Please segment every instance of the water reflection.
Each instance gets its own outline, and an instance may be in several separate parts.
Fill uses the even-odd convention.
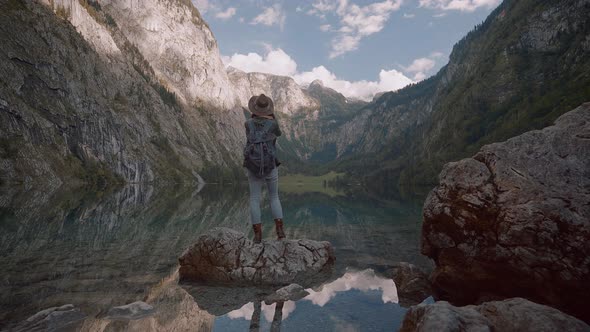
[[[71,303],[78,305],[89,315],[95,315],[113,306],[141,300],[150,286],[156,284],[176,268],[178,256],[200,233],[219,224],[243,231],[248,230],[248,222],[241,217],[247,213],[247,201],[230,193],[222,193],[212,188],[205,194],[189,187],[156,188],[151,186],[130,186],[114,192],[101,192],[48,190],[4,191],[0,196],[0,263],[3,268],[0,272],[0,322],[17,321],[45,308]]]
[[[270,331],[280,331],[281,324],[283,319],[284,306],[285,302],[283,301],[279,301],[271,305],[275,307],[274,308],[272,316],[272,320],[271,327]],[[250,331],[256,331],[256,332],[260,330],[260,319],[262,308],[263,302],[255,302],[251,303],[253,308],[249,330]],[[270,321],[270,319],[267,315],[271,310],[264,310],[265,315],[266,319]],[[287,314],[293,310],[294,310],[294,306],[291,308],[287,308]],[[272,307],[265,305],[265,309]],[[231,312],[229,315],[231,316]]]
[[[395,282],[391,279],[377,276],[371,268],[360,272],[348,272],[336,280],[322,287],[320,291],[315,291],[312,289],[306,289],[311,294],[303,299],[308,300],[314,304],[322,307],[340,292],[348,291],[352,289],[356,289],[365,292],[371,290],[380,290],[383,303],[399,303]]]
[[[398,297],[396,287],[393,280],[385,277],[377,276],[372,269],[368,269],[361,271],[350,271],[333,281],[320,286],[315,291],[312,287],[305,290],[310,294],[298,301],[282,301],[271,304],[266,304],[260,301],[249,302],[239,309],[229,312],[226,316],[232,319],[237,319],[256,320],[254,325],[259,327],[260,312],[262,311],[266,320],[275,322],[277,318],[287,319],[291,313],[295,311],[297,304],[303,301],[309,301],[316,306],[323,307],[339,293],[354,290],[358,290],[365,293],[369,291],[379,291],[383,303],[398,303]],[[279,309],[282,315],[276,314]]]
[[[157,311],[153,324],[163,331],[179,324],[176,320],[183,310],[199,310],[208,314],[205,326],[223,326],[193,300],[192,296],[178,285],[168,287],[161,297],[154,297],[153,292],[163,280],[167,280],[177,267],[177,257],[203,232],[215,226],[224,226],[248,233],[250,229],[246,188],[222,188],[218,186],[192,187],[157,187],[149,185],[136,185],[102,191],[66,188],[0,188],[0,287],[0,329],[10,326],[44,309],[72,303],[90,317],[84,322],[85,330],[100,330],[109,323],[99,317],[109,308],[141,300],[154,303],[167,309]],[[298,321],[299,312],[306,312],[308,306],[319,307],[316,303],[323,303],[337,324],[352,324],[349,320],[337,318],[347,311],[348,294],[367,292],[373,302],[378,291],[380,305],[391,305],[395,298],[384,283],[363,284],[351,276],[344,278],[351,268],[360,271],[371,268],[381,275],[396,261],[408,261],[421,266],[428,266],[428,262],[419,254],[419,237],[422,202],[381,202],[362,197],[331,197],[316,193],[282,195],[287,237],[330,241],[336,248],[335,282],[320,289],[307,290],[316,297],[295,302],[285,301],[281,313],[283,322],[289,317]],[[276,305],[260,304],[261,317],[269,323],[274,318]],[[265,237],[275,236],[269,221],[263,227]],[[248,310],[250,319],[255,309],[252,303]],[[232,309],[244,309],[245,300]],[[267,207],[262,214],[272,221]]]
[[[377,274],[371,269],[359,271],[349,271],[329,282],[317,287],[305,289],[310,294],[301,299],[294,301],[290,300],[273,303],[264,302],[257,299],[244,305],[238,309],[216,318],[213,328],[214,331],[241,330],[249,330],[294,331],[306,330],[327,331],[338,331],[342,330],[357,331],[371,330],[384,331],[394,330],[401,322],[405,313],[406,309],[398,305],[398,296],[395,284],[393,280]]]

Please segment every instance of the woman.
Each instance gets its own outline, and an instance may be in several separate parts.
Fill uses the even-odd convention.
[[[249,110],[252,114],[250,119],[245,122],[246,135],[248,140],[244,154],[244,165],[247,171],[250,196],[250,212],[254,233],[254,243],[261,243],[262,237],[262,230],[260,204],[262,187],[266,184],[269,195],[272,214],[275,222],[276,232],[279,240],[285,238],[282,209],[278,194],[278,165],[280,164],[276,158],[276,138],[282,134],[274,115],[274,106],[272,100],[263,94],[250,98],[248,105]]]

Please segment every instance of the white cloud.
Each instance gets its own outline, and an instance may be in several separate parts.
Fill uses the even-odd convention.
[[[434,51],[436,52],[432,52],[430,55],[431,58],[440,58],[444,57],[444,54],[442,52]]]
[[[268,26],[279,25],[282,30],[286,19],[286,15],[283,10],[280,4],[275,4],[274,6],[268,7],[260,14],[253,19],[250,23],[254,25],[260,24]]]
[[[235,54],[230,57],[222,57],[225,64],[246,72],[259,72],[287,76],[293,76],[297,71],[297,65],[295,61],[281,49],[269,50],[266,55],[263,57],[256,53],[248,53],[247,55],[239,54]]]
[[[411,75],[414,74],[413,79],[416,81],[420,81],[426,78],[428,73],[436,66],[436,59],[444,57],[444,54],[440,52],[432,52],[428,57],[424,57],[413,60],[413,61],[408,67],[400,66],[405,72]]]
[[[497,6],[502,0],[419,0],[419,6],[422,7],[434,9],[451,10],[455,10],[471,12],[475,10],[480,7],[484,7],[491,8]]]
[[[317,79],[322,81],[324,85],[341,93],[348,98],[360,99],[367,101],[371,100],[376,93],[387,91],[394,91],[414,82],[402,73],[396,70],[381,70],[379,74],[379,79],[375,81],[359,80],[361,81],[349,81],[340,79],[333,73],[323,66],[317,66],[310,71],[298,74],[293,77],[300,85],[306,85]]]
[[[339,292],[348,291],[352,289],[356,289],[361,291],[376,290],[381,290],[383,303],[398,303],[398,296],[396,286],[392,279],[387,279],[382,277],[376,276],[373,270],[369,269],[358,272],[348,272],[336,280],[328,284],[323,286],[321,290],[317,292],[312,289],[306,289],[310,294],[303,300],[309,300],[314,304],[322,307],[332,299]]]
[[[414,18],[415,16],[415,14],[404,13],[403,16],[403,17],[408,19],[410,18]]]
[[[226,20],[232,17],[236,14],[237,10],[235,7],[229,7],[225,10],[218,4],[213,2],[209,2],[209,0],[191,0],[194,6],[198,9],[201,14],[205,14],[208,13],[212,15],[217,19]]]
[[[404,75],[402,72],[395,70],[382,70],[380,71],[378,80],[372,81],[363,80],[357,81],[349,81],[338,78],[335,74],[329,71],[326,67],[322,66],[315,67],[310,71],[300,73],[297,69],[297,63],[286,53],[282,49],[269,50],[264,57],[256,53],[240,54],[235,54],[230,57],[224,56],[222,59],[226,66],[230,66],[246,72],[259,72],[292,77],[299,84],[305,86],[317,79],[322,80],[324,85],[341,93],[348,98],[352,98],[366,100],[371,100],[373,96],[377,93],[385,91],[395,91],[413,82],[413,80]]]
[[[236,14],[236,8],[234,7],[230,7],[225,10],[226,11],[221,11],[216,14],[215,17],[224,20],[226,20],[230,18]]]
[[[321,31],[322,31],[326,32],[331,30],[331,25],[329,24],[324,24],[326,25],[322,25],[319,27]]]
[[[361,40],[365,37],[369,36],[382,30],[393,11],[399,10],[402,0],[388,0],[363,6],[360,6],[346,0],[317,0],[312,5],[313,8],[306,13],[324,18],[326,14],[338,15],[341,27],[337,31],[339,34],[332,39],[331,47],[332,47],[329,57],[334,58],[354,50],[358,49]]]
[[[320,0],[315,3],[312,4],[313,9],[311,10],[315,11],[320,12],[332,11],[336,9],[337,3],[333,1],[327,0]]]
[[[441,18],[446,16],[447,14],[444,12],[440,13],[439,13],[432,15],[434,18]]]

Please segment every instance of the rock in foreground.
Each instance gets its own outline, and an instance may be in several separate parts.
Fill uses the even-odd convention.
[[[433,304],[425,304],[414,306],[408,310],[403,322],[400,332],[425,332],[436,331],[440,332],[471,331],[506,331],[533,332],[568,331],[575,332],[590,331],[590,326],[575,318],[550,307],[531,302],[521,298],[514,298],[509,300],[490,302],[477,306],[472,305],[463,307],[456,307],[445,301],[437,302]]]
[[[431,277],[437,297],[460,305],[513,297],[525,297],[540,303],[549,304],[589,322],[590,312],[587,308],[590,297],[587,286],[590,275],[590,182],[590,102],[556,119],[555,125],[542,130],[532,131],[503,142],[485,146],[474,157],[445,165],[440,175],[440,183],[430,194],[425,202],[422,238],[422,253],[434,259],[436,267]]]
[[[431,286],[427,275],[421,269],[414,265],[406,262],[400,262],[393,266],[391,273],[397,289],[400,306],[407,307],[421,303],[432,294]]]
[[[126,305],[110,308],[105,318],[112,320],[134,320],[143,318],[151,315],[155,312],[154,308],[150,305],[141,301],[137,301]]]
[[[200,236],[195,244],[186,250],[179,259],[180,265],[179,273],[181,281],[198,281],[214,284],[238,286],[263,285],[273,286],[294,283],[303,285],[311,283],[316,279],[323,277],[330,269],[335,259],[334,253],[330,243],[307,240],[266,240],[259,244],[255,244],[242,233],[226,228],[216,228]]]

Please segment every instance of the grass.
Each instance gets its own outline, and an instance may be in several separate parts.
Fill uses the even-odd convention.
[[[281,176],[279,178],[279,188],[281,192],[300,194],[310,192],[314,192],[323,193],[332,197],[339,196],[343,196],[345,193],[327,185],[327,182],[334,179],[339,176],[343,176],[345,174],[332,171],[331,172],[318,176],[311,176],[299,174],[292,174]]]

